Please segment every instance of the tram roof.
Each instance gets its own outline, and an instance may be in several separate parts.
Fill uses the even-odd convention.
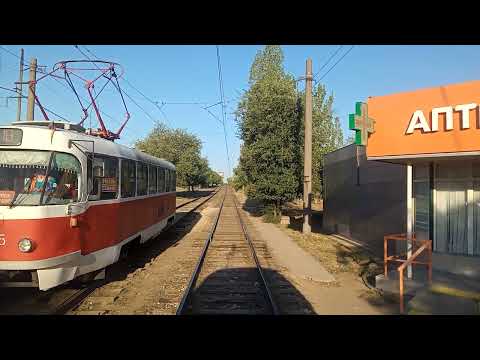
[[[78,125],[60,121],[31,121],[27,122],[14,122],[10,125],[1,125],[0,128],[6,128],[19,127],[23,130],[30,129],[24,132],[26,136],[32,130],[52,133],[52,130],[48,126],[55,123],[55,133],[64,136],[67,141],[73,141],[77,140],[93,142],[95,149],[95,153],[105,155],[140,161],[153,165],[162,166],[174,170],[175,166],[167,160],[155,157],[138,150],[134,149],[128,147],[103,138],[85,133],[86,129]],[[40,141],[35,137],[35,145]],[[28,142],[29,135],[25,138]]]

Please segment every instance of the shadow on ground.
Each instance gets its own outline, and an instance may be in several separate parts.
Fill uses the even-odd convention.
[[[211,194],[211,193],[216,190],[212,189],[199,189],[192,192],[190,191],[182,191],[176,192],[176,197],[179,198],[194,199],[207,196]]]
[[[118,281],[126,279],[130,273],[134,273],[137,269],[144,268],[146,264],[150,262],[169,248],[177,246],[180,241],[184,238],[202,217],[199,213],[194,212],[187,215],[176,224],[165,231],[155,238],[143,244],[133,242],[126,252],[125,257],[121,258],[118,262],[111,265],[107,268],[107,281]]]
[[[192,212],[184,217],[176,224],[163,232],[158,236],[150,240],[143,244],[133,241],[128,245],[119,261],[111,265],[106,268],[106,283],[122,280],[126,279],[129,274],[134,273],[137,269],[145,267],[145,265],[169,248],[177,245],[190,231],[201,218],[201,214],[197,212]],[[86,286],[89,282],[84,283],[77,278],[67,283],[52,289],[46,291],[42,291],[36,288],[0,288],[0,314],[31,314],[48,313],[61,299],[60,291],[68,291],[77,289]],[[85,274],[90,277],[97,273]]]
[[[272,309],[266,295],[258,270],[254,268],[233,268],[219,270],[211,274],[197,287],[191,292],[185,314],[221,314],[229,315],[233,314],[246,315],[272,315]],[[270,269],[262,269],[277,308],[280,315],[295,314],[307,314],[314,315],[315,311],[311,305],[295,286],[279,273]]]
[[[375,277],[383,272],[383,265],[381,262],[383,255],[382,249],[372,249],[368,251],[364,248],[359,247],[354,245],[347,247],[338,242],[331,241],[331,246],[322,248],[322,253],[319,259],[327,268],[329,264],[336,269],[328,269],[334,272],[350,272],[365,284],[365,290],[363,299],[373,306],[381,308],[388,314],[398,314],[398,300],[396,296],[379,292],[375,287]],[[303,225],[303,210],[296,207],[287,205],[282,208],[282,215],[290,217],[290,223],[287,227],[296,233],[301,236]],[[323,229],[323,211],[312,209],[311,228],[313,234],[324,235],[336,235]],[[247,198],[242,208],[254,217],[261,217],[264,213],[264,208],[260,201]]]

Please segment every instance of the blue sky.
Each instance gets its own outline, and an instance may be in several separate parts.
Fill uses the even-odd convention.
[[[352,112],[356,101],[364,100],[368,97],[463,81],[479,79],[480,46],[363,46],[357,45],[321,80],[334,95],[334,108],[341,121],[345,137],[349,136],[348,123],[348,113]],[[181,46],[85,46],[99,58],[118,62],[124,66],[126,79],[136,88],[156,102],[201,102],[209,105],[217,103],[220,98],[217,68],[216,49],[214,45]],[[167,117],[127,84],[121,82],[123,89],[156,120],[165,122],[169,126],[183,128],[199,136],[203,143],[203,155],[207,157],[212,168],[228,173],[222,125],[199,105],[191,104],[167,104],[162,108]],[[237,136],[233,113],[241,91],[248,88],[249,69],[257,51],[262,46],[232,46],[220,46],[220,52],[225,96],[227,101],[227,138],[233,167],[238,161],[240,141]],[[340,46],[333,45],[316,46],[284,45],[285,70],[297,77],[304,75],[306,57],[312,57],[314,74]],[[76,122],[80,119],[81,111],[72,93],[55,81],[46,79],[38,83],[38,93],[43,104],[59,114]],[[1,45],[16,54],[24,47],[26,60],[37,56],[39,64],[50,67],[59,60],[84,59],[83,55],[72,45],[55,46]],[[130,100],[126,99],[131,118],[119,142],[128,145],[133,145],[134,141],[145,136],[152,129],[153,121]],[[99,99],[101,109],[117,120],[105,119],[110,129],[116,130],[124,115],[120,99],[111,86]],[[18,76],[18,59],[0,48],[0,86],[12,88]],[[0,89],[0,123],[5,124],[16,119],[16,100],[10,100],[7,108],[5,97],[9,93]],[[345,44],[317,77],[324,75],[351,46]],[[220,106],[209,108],[217,117],[221,117]],[[36,108],[35,119],[42,119],[40,111]]]

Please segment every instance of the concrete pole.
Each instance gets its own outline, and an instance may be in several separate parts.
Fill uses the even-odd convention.
[[[27,111],[27,121],[34,121],[34,116],[35,98],[34,93],[35,95],[35,86],[36,88],[35,82],[32,87],[29,86],[28,92]],[[30,62],[30,66],[29,79],[30,83],[34,82],[36,81],[37,61],[37,59],[33,58],[32,58]]]
[[[23,83],[22,85],[23,80],[24,54],[24,50],[22,47],[20,55],[20,62],[19,77],[17,90],[18,94],[17,105],[17,116],[16,120],[17,122],[21,120],[21,109],[23,97]]]
[[[305,120],[304,143],[304,213],[303,234],[311,234],[311,214],[312,192],[312,82],[313,78],[312,73],[312,60],[307,58],[306,65],[306,87],[305,110]]]
[[[413,168],[411,164],[408,164],[407,167],[407,258],[410,258],[412,255],[412,238],[414,217],[413,214],[414,210],[413,209]],[[407,268],[407,276],[410,280],[412,277],[412,267],[410,264]]]

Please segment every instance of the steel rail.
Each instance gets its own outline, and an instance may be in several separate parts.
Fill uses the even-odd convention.
[[[266,294],[266,299],[270,306],[272,311],[273,316],[279,314],[278,308],[276,304],[273,299],[268,283],[264,275],[262,267],[257,257],[255,249],[251,240],[249,236],[238,207],[237,202],[235,195],[233,195],[233,201],[245,238],[246,239],[250,249],[256,265],[257,269],[262,280],[263,287],[265,288]]]
[[[198,198],[194,198],[196,199],[189,200],[177,206],[176,205],[176,209],[179,209],[183,207],[184,206],[203,198],[204,197],[200,197]],[[207,200],[213,197],[219,190],[218,188],[216,191],[214,191],[212,195],[208,195],[206,198]]]
[[[227,188],[225,187],[224,197],[223,197],[221,205],[214,221],[210,230],[206,241],[199,259],[196,265],[186,289],[179,304],[177,308],[176,315],[180,315],[184,314],[186,305],[191,293],[191,291],[197,279],[204,261],[206,254],[218,224],[223,207],[227,192]]]
[[[92,283],[87,285],[87,287],[80,289],[76,292],[68,297],[59,305],[54,308],[48,315],[65,315],[68,311],[73,310],[85,299],[95,290],[105,284],[107,280],[97,280]]]
[[[57,306],[50,312],[47,314],[56,315],[64,315],[69,311],[74,309],[94,291],[108,282],[105,280],[96,280],[84,288],[80,289],[63,300],[61,304]],[[196,201],[201,200],[195,207],[188,211],[189,214],[194,211],[217,194],[219,189],[212,194],[204,198],[198,198],[188,202],[180,205],[176,209],[180,208],[188,203]],[[166,226],[165,230],[168,228]]]

